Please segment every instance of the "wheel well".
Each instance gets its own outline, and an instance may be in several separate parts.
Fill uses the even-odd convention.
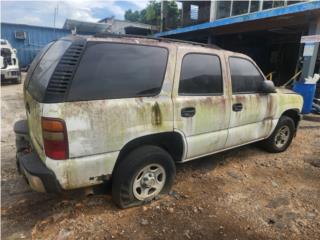
[[[115,169],[123,157],[133,150],[140,146],[145,145],[153,145],[158,146],[164,149],[171,155],[175,162],[181,161],[183,153],[184,147],[183,137],[179,133],[175,132],[166,132],[164,133],[154,134],[141,137],[135,139],[127,143],[121,150],[117,159],[116,164],[114,168]]]
[[[292,118],[295,124],[296,129],[300,120],[299,111],[298,109],[291,109],[286,111],[282,114],[282,116],[286,116]]]

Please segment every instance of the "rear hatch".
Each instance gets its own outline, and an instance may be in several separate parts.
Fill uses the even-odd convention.
[[[48,86],[49,81],[55,69],[61,58],[72,42],[65,40],[60,40],[49,44],[41,50],[32,63],[29,69],[25,83],[24,88],[25,100],[25,104],[29,129],[29,134],[33,145],[41,159],[44,160],[45,156],[43,144],[41,121],[42,114],[43,110],[45,93]]]

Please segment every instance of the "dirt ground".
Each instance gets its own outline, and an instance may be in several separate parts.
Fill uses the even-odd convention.
[[[79,191],[70,192],[61,196],[42,194],[31,191],[21,176],[17,173],[15,165],[15,142],[12,127],[15,121],[25,117],[23,102],[22,85],[2,85],[1,120],[1,175],[1,214],[2,220],[1,225],[2,239],[171,239],[320,239],[320,117],[312,116],[302,122],[300,129],[290,148],[286,152],[279,154],[269,154],[253,145],[240,148],[177,166],[177,175],[172,193],[148,205],[120,211],[112,202],[109,193],[86,197]],[[106,186],[106,191],[110,193],[110,187]]]

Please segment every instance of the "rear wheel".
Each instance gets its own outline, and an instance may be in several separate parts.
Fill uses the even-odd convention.
[[[269,152],[276,153],[282,152],[286,150],[288,148],[292,141],[295,131],[296,131],[295,124],[292,118],[286,116],[282,116],[279,120],[279,121],[274,131],[271,136],[267,139],[263,141],[262,141],[260,145],[266,150]]]
[[[113,174],[112,185],[112,194],[113,200],[119,207],[124,208],[143,204],[144,203],[149,202],[158,196],[169,192],[173,183],[175,175],[175,164],[170,154],[160,147],[154,146],[144,146],[130,152],[125,158],[119,161],[121,161],[116,168]]]

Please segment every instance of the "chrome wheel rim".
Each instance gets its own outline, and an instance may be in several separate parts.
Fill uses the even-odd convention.
[[[133,188],[133,193],[135,197],[139,200],[144,200],[149,199],[159,194],[162,190],[164,186],[166,179],[166,174],[164,169],[161,165],[157,164],[149,164],[138,172],[134,179]]]
[[[281,148],[286,145],[289,139],[290,134],[290,130],[288,126],[282,126],[278,131],[275,137],[275,146],[276,144],[277,148]]]

